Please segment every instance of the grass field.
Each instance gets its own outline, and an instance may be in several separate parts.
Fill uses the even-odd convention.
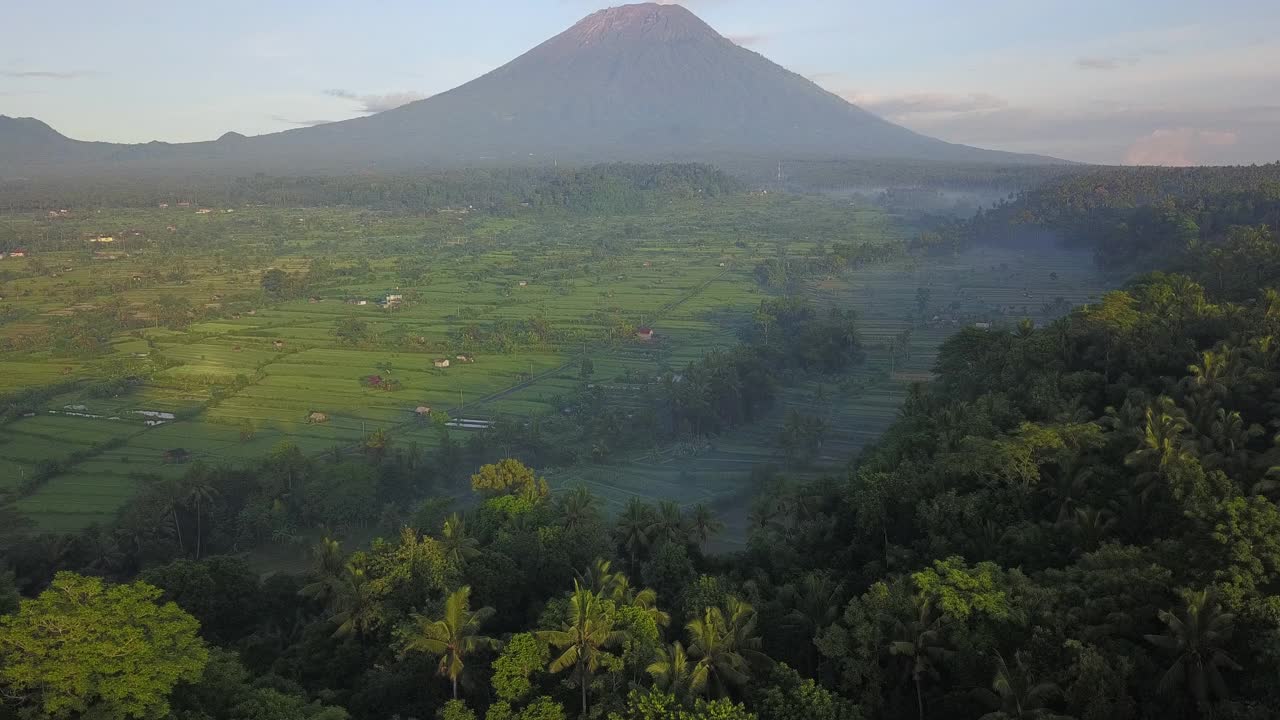
[[[47,460],[63,463],[59,473],[18,502],[43,530],[69,530],[109,518],[148,476],[181,473],[183,466],[163,464],[165,452],[180,447],[211,463],[249,461],[286,439],[313,454],[355,444],[376,428],[395,432],[398,442],[434,443],[412,411],[420,404],[469,417],[555,413],[555,400],[575,390],[577,362],[586,352],[601,379],[681,367],[711,349],[736,344],[736,330],[763,298],[752,269],[784,244],[790,256],[803,257],[824,242],[891,242],[910,231],[879,211],[826,200],[741,196],[640,215],[613,217],[406,217],[342,208],[288,210],[253,208],[202,216],[170,209],[113,211],[68,220],[58,228],[71,247],[0,264],[0,311],[9,310],[0,335],[13,349],[0,355],[0,393],[79,380],[82,384],[43,403],[37,414],[6,424],[0,443],[0,488],[16,487]],[[777,461],[776,438],[788,406],[821,410],[832,430],[815,467],[841,465],[890,422],[910,381],[927,377],[938,344],[958,326],[942,322],[916,327],[908,351],[890,357],[882,342],[914,324],[919,288],[929,288],[930,304],[949,317],[1038,318],[1047,302],[1081,303],[1098,294],[1088,259],[1066,253],[977,250],[946,260],[905,260],[811,281],[805,292],[821,304],[857,310],[870,355],[844,390],[803,382],[786,390],[784,404],[768,420],[717,438],[708,447],[663,449],[602,467],[588,465],[552,472],[557,488],[584,481],[616,508],[633,494],[729,507],[743,494],[743,477],[760,463]],[[145,326],[112,337],[109,352],[83,356],[55,353],[46,340],[58,320],[114,300]],[[303,297],[279,302],[264,296],[259,282],[268,267],[304,274],[318,257],[339,270]],[[124,361],[150,368],[145,385],[118,396],[94,395],[87,386]],[[76,238],[118,227],[138,228],[114,260],[96,260]],[[516,324],[555,330],[503,349],[474,341],[476,330]],[[334,335],[339,323],[354,318],[367,323],[367,339],[351,344]],[[179,301],[192,309],[195,321],[177,331],[159,321]],[[653,326],[659,341],[648,345],[615,332],[619,324]],[[359,379],[373,374],[399,381],[393,393],[361,386]],[[375,304],[389,293],[406,297],[396,310]],[[625,390],[610,395],[616,403],[631,403]],[[447,369],[433,367],[436,357],[454,360]],[[40,228],[45,221],[5,217]],[[308,422],[312,412],[324,413],[327,422]],[[475,363],[457,362],[460,352],[474,355]]]

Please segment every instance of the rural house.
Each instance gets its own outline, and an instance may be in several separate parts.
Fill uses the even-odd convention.
[[[420,418],[424,418],[430,415],[432,411],[430,407],[426,406],[418,406],[414,411],[415,415]]]
[[[24,249],[15,249],[9,252],[9,258],[25,257],[27,255],[27,251]]]
[[[440,358],[433,360],[434,367],[439,368],[448,368],[450,365],[450,361],[446,358]]]
[[[518,286],[521,287],[527,287],[528,283],[528,281],[526,280],[522,280],[518,282]]]
[[[462,363],[474,363],[475,360],[473,355],[463,353],[456,355],[456,360]]]
[[[328,422],[329,418],[325,413],[317,411],[313,411],[308,415],[307,420],[308,424],[323,424]]]
[[[646,327],[641,327],[636,330],[636,337],[643,341],[651,341],[654,337],[654,332],[652,328]]]
[[[284,341],[280,340],[274,340],[273,345],[274,349],[279,350],[284,349],[285,345]]]

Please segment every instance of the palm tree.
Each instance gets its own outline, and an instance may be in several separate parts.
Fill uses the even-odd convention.
[[[653,512],[652,507],[642,501],[637,497],[632,497],[629,501],[626,508],[618,520],[614,532],[616,541],[628,554],[632,571],[636,571],[639,557],[649,547],[649,539],[648,530],[652,522]]]
[[[1097,548],[1116,525],[1117,521],[1113,513],[1108,510],[1089,507],[1076,508],[1074,515],[1073,528],[1079,538],[1079,546],[1086,551],[1091,551]]]
[[[440,541],[446,558],[461,566],[479,554],[478,540],[467,535],[463,518],[456,511],[446,519],[443,525]]]
[[[202,554],[202,527],[203,505],[212,504],[219,493],[213,485],[208,474],[203,467],[198,466],[184,479],[183,487],[184,505],[193,506],[196,518],[195,559],[199,560]]]
[[[685,524],[679,506],[676,502],[667,500],[660,502],[657,514],[652,520],[647,530],[649,541],[656,544],[661,543],[671,543],[682,544],[686,541],[688,536]]]
[[[570,600],[570,618],[561,628],[534,633],[537,638],[562,651],[550,664],[549,671],[556,674],[572,667],[581,689],[582,714],[585,718],[588,713],[588,688],[592,675],[598,668],[607,649],[621,643],[625,633],[613,629],[613,619],[605,601],[575,580],[575,588]]]
[[[1180,466],[1194,459],[1194,455],[1188,450],[1185,434],[1191,427],[1182,410],[1168,397],[1162,396],[1144,410],[1144,422],[1140,431],[1138,446],[1126,456],[1124,461],[1127,466],[1144,469],[1139,476],[1140,494],[1146,500],[1159,485],[1159,481]]]
[[[1234,614],[1224,613],[1214,591],[1206,589],[1185,595],[1184,607],[1176,611],[1160,610],[1157,617],[1169,628],[1166,633],[1158,635],[1149,634],[1144,637],[1151,643],[1175,656],[1174,662],[1162,677],[1158,686],[1158,692],[1171,693],[1179,686],[1184,686],[1198,705],[1203,706],[1213,695],[1222,698],[1229,694],[1221,672],[1223,668],[1242,670],[1241,666],[1232,659],[1224,647],[1233,633]]]
[[[697,660],[690,677],[690,690],[695,693],[725,698],[732,689],[745,687],[752,677],[752,666],[767,663],[768,659],[760,650],[763,641],[755,633],[757,614],[751,604],[729,595],[723,608],[714,607],[706,608],[702,616],[690,621],[686,626],[690,642],[688,650],[689,656]]]
[[[361,554],[357,553],[346,564],[343,575],[333,589],[331,607],[334,611],[330,620],[338,625],[332,637],[341,638],[353,635],[363,637],[379,625],[382,619],[381,593],[369,577]]]
[[[684,697],[689,692],[692,678],[693,666],[682,644],[678,640],[669,646],[658,649],[658,657],[645,670],[653,677],[655,688],[680,698]]]
[[[699,503],[692,509],[689,519],[689,530],[692,536],[697,542],[699,546],[705,546],[710,539],[724,529],[724,524],[717,519],[709,507],[703,503]]]
[[[404,641],[403,650],[407,652],[421,652],[440,657],[438,672],[440,676],[449,678],[451,682],[453,699],[458,699],[458,682],[465,668],[465,658],[482,649],[496,649],[498,641],[479,634],[480,626],[494,614],[494,608],[484,607],[472,612],[469,606],[471,588],[464,586],[451,593],[446,599],[443,617],[434,620],[416,613],[411,617],[411,624]]]
[[[990,690],[981,689],[975,694],[980,701],[994,709],[979,720],[1070,720],[1064,716],[1057,715],[1046,707],[1048,702],[1061,694],[1061,689],[1053,682],[1032,682],[1028,677],[1028,671],[1020,653],[1015,655],[1015,668],[1011,670],[1002,655],[997,654],[997,666]]]
[[[299,590],[299,595],[326,602],[332,595],[345,569],[345,557],[341,551],[340,542],[325,535],[311,550],[313,561],[313,573],[316,579]]]
[[[797,637],[804,641],[805,655],[809,670],[812,670],[817,649],[812,640],[824,628],[834,623],[839,618],[842,606],[843,583],[834,582],[826,572],[810,571],[803,576],[798,585],[790,584],[783,587],[779,594],[780,598],[790,609],[783,618],[783,623],[794,631]]]
[[[597,498],[581,484],[559,498],[557,505],[561,516],[563,526],[567,531],[580,530],[593,524],[599,517]]]
[[[178,478],[171,477],[161,480],[157,487],[157,498],[159,502],[162,516],[171,519],[175,533],[180,555],[185,555],[179,512],[185,501],[185,495],[182,481]]]
[[[910,662],[910,673],[915,687],[920,720],[924,719],[923,682],[925,677],[937,675],[937,666],[953,652],[946,647],[942,627],[943,615],[936,614],[932,599],[918,594],[914,599],[915,617],[906,622],[899,618],[893,618],[893,632],[895,639],[889,645],[889,654],[907,658]]]

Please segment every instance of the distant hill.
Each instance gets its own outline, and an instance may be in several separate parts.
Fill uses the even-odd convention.
[[[210,143],[121,145],[73,141],[34,119],[0,117],[0,160],[10,172],[105,169],[170,169],[286,172],[331,172],[563,162],[711,160],[737,155],[774,158],[890,158],[956,163],[1032,164],[1060,160],[985,150],[928,138],[871,114],[757,54],[731,42],[683,7],[640,3],[599,11],[498,69],[450,91],[367,117],[253,137],[230,133]]]

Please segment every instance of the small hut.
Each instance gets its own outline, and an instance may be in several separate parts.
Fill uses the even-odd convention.
[[[431,415],[432,411],[430,407],[421,405],[414,409],[415,415],[419,418],[425,418]]]
[[[448,368],[450,365],[450,360],[446,358],[438,358],[432,361],[435,368]]]
[[[325,413],[317,411],[312,411],[308,416],[307,420],[308,424],[323,424],[328,422],[329,418]]]
[[[461,353],[463,354],[457,354],[455,359],[462,363],[474,363],[475,360],[473,355],[469,354]]]
[[[274,340],[273,345],[274,349],[279,350],[284,349],[285,345],[284,341],[280,340]]]
[[[636,329],[636,337],[644,342],[652,341],[654,337],[654,332],[652,328],[646,327],[641,327]]]

